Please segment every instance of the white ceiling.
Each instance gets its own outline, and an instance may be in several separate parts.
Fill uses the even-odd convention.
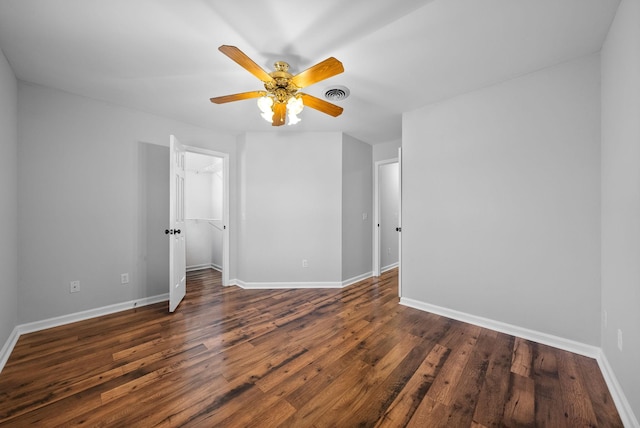
[[[620,0],[253,0],[0,0],[0,46],[19,79],[233,134],[248,131],[341,131],[371,144],[397,140],[401,138],[401,113],[412,109],[584,55],[599,51]],[[339,103],[346,111],[337,119],[308,108],[300,115],[302,122],[292,127],[274,128],[260,117],[254,99],[221,105],[210,104],[209,97],[262,89],[261,82],[216,49],[223,44],[237,46],[269,72],[275,60],[289,61],[293,75],[332,55],[342,61],[346,72],[304,89],[319,98],[332,85],[347,85],[352,95]]]
[[[222,168],[223,158],[191,152],[186,152],[185,157],[185,170],[200,173],[212,173],[221,171]]]

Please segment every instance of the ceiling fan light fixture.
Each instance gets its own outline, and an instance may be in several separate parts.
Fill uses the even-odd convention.
[[[257,99],[257,104],[261,112],[261,116],[265,121],[272,122],[273,116],[273,112],[272,108],[273,104],[273,99],[268,96],[264,96]]]
[[[260,115],[264,120],[270,123],[272,122],[273,118],[273,112],[271,111],[267,111],[269,112],[262,112]]]
[[[302,112],[304,105],[301,98],[293,96],[287,101],[287,119],[288,125],[292,125],[296,124],[302,120],[296,115]]]
[[[291,96],[286,103],[287,125],[293,125],[298,123],[302,120],[297,115],[301,113],[304,108],[303,100],[299,97]],[[259,98],[258,97],[257,104],[261,112],[261,117],[266,121],[271,123],[273,120],[274,111],[273,109],[275,102],[272,96],[267,95]]]
[[[294,113],[289,112],[287,116],[287,125],[294,125],[301,121],[301,118],[300,118]]]
[[[263,113],[272,111],[273,100],[272,98],[267,96],[265,96],[258,98],[257,103],[257,104],[259,108]]]
[[[297,114],[301,113],[304,107],[304,105],[301,98],[293,96],[288,100],[287,105],[287,111],[290,113]]]

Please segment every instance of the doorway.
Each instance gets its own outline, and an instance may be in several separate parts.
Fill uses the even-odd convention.
[[[400,254],[398,229],[400,225],[400,175],[398,158],[375,162],[374,173],[374,206],[375,212],[373,257],[374,275],[379,276],[384,272],[399,266],[399,260]]]
[[[227,154],[191,147],[185,147],[185,190],[184,194],[185,202],[186,256],[186,271],[193,271],[211,268],[222,272],[222,285],[226,286],[229,282],[229,241],[228,226],[229,210],[228,195],[229,189],[228,158]]]

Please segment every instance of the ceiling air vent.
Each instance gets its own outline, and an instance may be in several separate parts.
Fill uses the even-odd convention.
[[[324,96],[326,100],[333,101],[340,101],[345,99],[349,96],[350,92],[348,88],[343,86],[336,86],[329,88],[324,92]]]

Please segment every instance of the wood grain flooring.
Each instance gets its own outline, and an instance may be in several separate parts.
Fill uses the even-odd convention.
[[[221,286],[219,273],[209,270],[189,274],[187,296],[175,314],[168,314],[166,302],[21,336],[0,377],[0,426],[215,427],[619,427],[623,426],[595,360],[529,341],[398,305],[396,270],[339,290],[248,290]]]

